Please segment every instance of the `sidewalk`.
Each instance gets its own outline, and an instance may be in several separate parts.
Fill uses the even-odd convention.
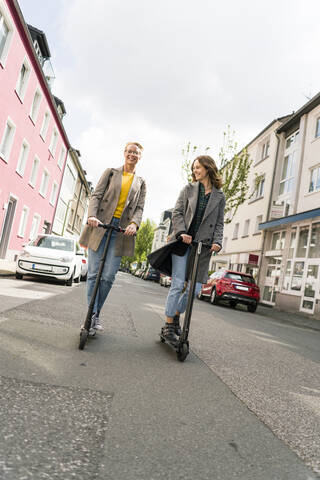
[[[304,328],[320,331],[320,320],[316,318],[312,315],[305,314],[301,312],[295,313],[280,310],[274,307],[265,306],[260,304],[258,307],[256,314],[261,315],[280,322],[289,324]]]
[[[16,269],[15,262],[13,261],[9,261],[1,259],[0,260],[0,277],[3,276],[11,276],[15,274]]]

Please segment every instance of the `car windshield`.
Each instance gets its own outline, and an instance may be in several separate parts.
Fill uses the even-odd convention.
[[[252,276],[238,273],[227,273],[224,278],[228,278],[232,280],[255,284],[255,281],[253,277]]]
[[[74,250],[74,240],[71,239],[61,238],[53,236],[45,236],[39,235],[30,245],[39,247],[52,249],[57,250],[61,250],[73,252]]]

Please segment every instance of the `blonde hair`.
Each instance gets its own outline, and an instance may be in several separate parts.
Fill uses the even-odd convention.
[[[124,148],[125,151],[129,145],[134,145],[140,149],[142,153],[143,149],[143,148],[141,144],[137,142],[127,142],[125,146],[125,150]]]

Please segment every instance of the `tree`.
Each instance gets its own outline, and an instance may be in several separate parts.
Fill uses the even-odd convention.
[[[151,251],[155,227],[156,227],[155,223],[152,220],[148,219],[145,221],[141,222],[140,228],[138,230],[136,240],[134,256],[132,257],[123,257],[121,262],[122,266],[127,267],[134,261],[138,261],[138,266],[140,266],[142,262],[146,260],[148,255]]]
[[[226,197],[225,218],[225,223],[231,222],[239,207],[242,204],[252,196],[254,192],[249,193],[248,176],[252,162],[246,148],[237,153],[238,145],[235,139],[235,131],[232,132],[229,124],[226,131],[223,135],[223,144],[220,149],[219,154],[219,170],[223,180],[223,185],[222,189]],[[189,141],[186,148],[181,151],[184,158],[182,166],[182,172],[189,182],[191,181],[191,165],[196,152],[198,153],[198,146],[191,147],[191,143]],[[255,186],[256,188],[262,178],[256,175],[255,180]],[[211,147],[206,147],[204,151],[206,155]]]

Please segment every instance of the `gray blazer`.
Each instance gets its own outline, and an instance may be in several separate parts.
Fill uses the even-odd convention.
[[[212,191],[203,217],[202,222],[196,235],[195,240],[210,244],[214,243],[219,244],[222,248],[224,221],[225,197],[222,191],[212,187]],[[196,211],[199,189],[199,182],[195,182],[187,185],[181,191],[175,206],[172,217],[173,229],[173,233],[176,238],[182,233],[186,233],[190,226]],[[207,278],[209,261],[211,257],[211,253],[209,249],[203,247],[199,261],[199,267],[197,281],[202,282],[206,282]]]
[[[102,223],[110,223],[116,208],[119,198],[121,190],[123,167],[106,169],[102,175],[90,199],[88,211],[88,217],[94,216],[99,219]],[[125,229],[130,223],[134,222],[139,228],[141,221],[144,207],[146,191],[146,186],[145,181],[140,177],[135,175],[127,197],[126,202],[120,220],[120,226]],[[86,225],[80,237],[79,242],[82,246],[88,247],[96,251],[99,246],[105,232],[102,228],[93,227]],[[133,256],[136,237],[118,234],[116,239],[115,256]]]

